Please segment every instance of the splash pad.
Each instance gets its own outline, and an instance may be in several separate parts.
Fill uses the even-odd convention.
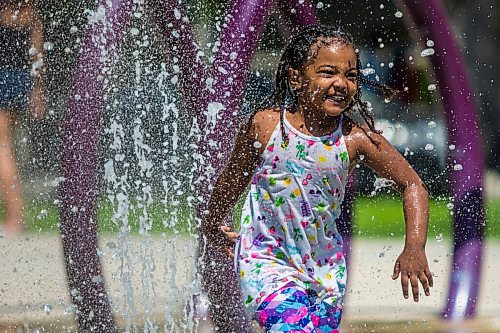
[[[111,138],[112,156],[104,163],[107,194],[114,207],[113,221],[120,231],[117,242],[118,255],[122,263],[120,271],[124,293],[130,292],[130,271],[140,268],[126,257],[130,247],[129,214],[142,211],[139,222],[143,260],[140,265],[143,303],[154,302],[154,288],[149,277],[155,266],[148,243],[153,222],[149,210],[153,205],[153,178],[160,177],[164,208],[170,218],[161,222],[175,234],[181,216],[195,226],[209,196],[211,184],[227,159],[238,121],[244,89],[252,55],[273,2],[268,0],[236,1],[220,30],[220,37],[213,45],[213,59],[207,59],[197,44],[184,4],[173,1],[102,1],[90,15],[90,23],[76,67],[64,122],[64,134],[61,164],[64,180],[61,186],[61,229],[68,282],[80,329],[116,332],[117,326],[107,294],[97,247],[96,206],[98,194],[97,174],[101,126],[104,113],[121,100],[114,94],[119,87],[115,71],[119,48],[127,31],[134,35],[139,46],[133,53],[135,74],[132,92],[137,97],[145,96],[141,80],[154,68],[142,60],[148,44],[147,32],[130,29],[129,23],[146,15],[145,7],[153,8],[152,19],[161,29],[164,40],[170,47],[167,53],[169,61],[155,76],[160,91],[164,92],[160,112],[165,123],[162,130],[168,141],[164,141],[164,155],[170,155],[160,163],[162,173],[155,174],[155,152],[148,143],[148,134],[142,126],[148,122],[148,112],[155,108],[153,104],[137,103],[131,133],[134,157],[139,177],[131,180],[127,175],[132,163],[122,157],[129,119],[122,114],[114,114],[104,129]],[[474,315],[479,279],[483,231],[482,178],[482,159],[475,111],[462,62],[453,37],[441,32],[450,30],[440,7],[435,1],[403,1],[422,34],[434,40],[439,48],[437,54],[448,54],[447,58],[436,56],[432,60],[440,81],[450,140],[456,147],[449,162],[464,167],[451,175],[455,204],[455,252],[448,304],[444,312],[448,319],[461,319]],[[200,242],[201,268],[214,261],[226,268],[224,276],[213,276],[203,271],[206,291],[212,304],[212,318],[215,324],[230,329],[222,317],[227,313],[233,313],[235,331],[248,326],[248,320],[242,311],[236,312],[238,295],[231,263],[221,258],[204,256],[206,245]],[[278,6],[294,25],[304,25],[318,22],[314,10],[307,1],[278,2]],[[125,327],[128,332],[134,328],[134,295],[128,295],[126,304],[118,311],[125,314]],[[174,283],[176,267],[182,259],[170,257],[166,279]],[[152,316],[146,310],[144,331],[155,331]],[[171,321],[172,329],[186,329],[172,320],[172,314],[165,310],[164,321]],[[178,293],[185,296],[198,291],[196,284]],[[193,313],[187,316],[182,324],[192,328]],[[221,290],[226,288],[235,292],[221,299]],[[346,218],[345,237],[350,239],[349,222]],[[183,215],[177,207],[187,205],[189,212]]]

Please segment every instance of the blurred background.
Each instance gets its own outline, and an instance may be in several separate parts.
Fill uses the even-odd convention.
[[[364,66],[370,69],[369,78],[379,80],[401,91],[398,100],[387,104],[373,93],[365,93],[365,99],[372,103],[375,118],[390,140],[411,162],[434,194],[447,195],[445,162],[449,147],[446,143],[446,131],[441,109],[438,84],[433,76],[427,57],[420,55],[426,47],[419,40],[418,32],[412,29],[408,16],[400,12],[394,1],[340,1],[333,4],[325,3],[318,11],[322,22],[340,25],[353,34],[360,48]],[[89,11],[94,1],[38,1],[34,3],[40,14],[44,29],[46,71],[45,75],[46,97],[49,106],[43,121],[36,121],[26,112],[16,119],[16,152],[27,196],[31,196],[50,191],[50,184],[44,184],[58,173],[60,141],[60,124],[64,111],[74,63],[80,49]],[[496,115],[500,94],[497,82],[498,67],[494,58],[498,51],[499,24],[495,19],[496,10],[494,1],[480,1],[475,3],[448,0],[443,1],[467,64],[476,102],[480,111],[481,130],[488,170],[488,194],[499,193],[492,184],[497,181],[500,166],[499,157],[500,120]],[[279,54],[289,34],[285,25],[280,23],[278,14],[271,16],[256,54],[246,98],[246,112],[251,112],[259,101],[270,89]],[[215,40],[218,31],[215,23],[228,12],[230,1],[185,1],[190,6],[201,46],[206,46]],[[158,69],[165,56],[158,31],[154,25],[136,19],[135,25],[147,28],[153,38],[147,57]],[[121,90],[132,89],[131,74],[123,67],[124,76],[120,76]],[[151,135],[162,136],[161,129],[153,114],[146,126],[151,126]],[[158,89],[151,89],[148,98],[157,102],[161,99]],[[135,103],[128,93],[123,93],[130,101],[124,101],[122,108],[134,108]],[[127,55],[127,37],[123,46],[123,63]],[[368,183],[363,190],[370,192]]]

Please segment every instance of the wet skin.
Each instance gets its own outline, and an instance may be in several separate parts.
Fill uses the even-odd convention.
[[[353,170],[356,164],[363,163],[372,169],[380,176],[394,181],[394,188],[402,194],[406,229],[405,247],[395,262],[392,278],[397,279],[401,274],[401,284],[404,298],[409,298],[410,286],[415,301],[419,301],[419,281],[423,288],[425,295],[429,296],[433,281],[425,252],[428,223],[428,195],[422,182],[414,170],[395,148],[381,135],[362,128],[347,117],[343,119],[343,132],[350,161],[349,171]],[[303,68],[289,70],[288,76],[290,84],[297,92],[298,100],[298,107],[295,113],[286,112],[287,121],[298,130],[308,135],[319,136],[332,132],[338,127],[340,116],[346,109],[356,93],[356,57],[353,47],[335,42],[331,45],[312,45],[311,50],[311,61]],[[235,242],[238,235],[228,227],[219,225],[222,217],[227,215],[245,191],[258,164],[273,131],[279,121],[279,110],[267,109],[260,111],[240,129],[232,155],[228,163],[231,167],[224,170],[217,180],[207,213],[202,222],[202,231],[212,243],[220,246],[221,250],[232,256]],[[261,145],[253,145],[257,141]]]

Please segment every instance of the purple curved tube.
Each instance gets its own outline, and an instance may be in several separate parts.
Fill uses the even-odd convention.
[[[205,90],[207,74],[205,64],[199,53],[200,50],[195,40],[191,24],[188,19],[187,13],[183,5],[174,1],[156,0],[151,0],[151,7],[156,9],[152,13],[155,22],[163,32],[163,36],[166,41],[165,45],[168,45],[168,55],[177,57],[180,65],[183,71],[179,72],[182,103],[190,116],[196,117],[199,124],[204,118],[204,114],[199,112],[203,94]]]
[[[101,115],[104,99],[104,82],[106,78],[100,59],[103,55],[103,50],[111,50],[117,47],[121,40],[122,32],[127,24],[131,11],[131,1],[114,1],[111,8],[107,7],[107,1],[103,0],[100,5],[105,8],[107,23],[113,24],[113,29],[103,30],[103,22],[95,23],[90,27],[85,36],[83,49],[76,63],[74,76],[69,91],[68,107],[63,120],[61,163],[61,171],[64,178],[59,190],[61,201],[61,232],[65,265],[72,301],[77,307],[76,315],[80,331],[117,332],[117,328],[104,283],[98,252],[96,204],[97,196],[97,178],[98,152]],[[94,40],[98,36],[105,36],[105,42],[99,43]]]
[[[480,278],[484,231],[484,211],[482,187],[484,164],[481,139],[478,127],[477,110],[466,74],[463,58],[454,39],[443,9],[437,0],[423,0],[417,1],[403,0],[423,37],[434,40],[436,54],[430,58],[440,85],[448,131],[449,143],[455,145],[455,149],[451,151],[450,157],[451,169],[451,180],[455,204],[454,211],[454,254],[450,289],[447,304],[443,314],[445,318],[457,320],[474,316]]]
[[[236,131],[238,115],[244,94],[244,90],[253,54],[256,48],[258,40],[265,25],[266,20],[272,6],[273,0],[236,0],[229,15],[229,21],[222,31],[219,41],[220,45],[215,57],[209,77],[215,81],[205,99],[203,105],[211,103],[221,103],[224,107],[222,116],[217,122],[210,135],[207,136],[207,141],[212,140],[222,144],[222,147],[231,147]],[[227,161],[232,149],[224,149],[220,151],[215,147],[211,156],[211,165],[215,168],[218,175],[225,165],[219,161]],[[207,128],[208,124],[205,117],[203,127]]]

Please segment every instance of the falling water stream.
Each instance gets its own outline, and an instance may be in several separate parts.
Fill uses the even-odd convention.
[[[159,331],[176,332],[195,329],[194,311],[191,296],[199,292],[199,280],[195,273],[196,250],[194,232],[196,224],[195,213],[194,175],[200,166],[196,154],[197,144],[201,137],[196,121],[185,116],[176,96],[179,66],[175,57],[159,64],[155,60],[166,46],[155,45],[158,36],[148,21],[144,1],[134,1],[133,17],[119,52],[120,56],[112,65],[112,79],[106,87],[108,96],[105,120],[102,158],[104,169],[103,186],[113,209],[112,222],[118,231],[115,259],[119,261],[119,274],[123,295],[123,304],[114,304],[123,315],[125,332],[155,332]],[[162,313],[162,318],[158,318],[158,313]]]

